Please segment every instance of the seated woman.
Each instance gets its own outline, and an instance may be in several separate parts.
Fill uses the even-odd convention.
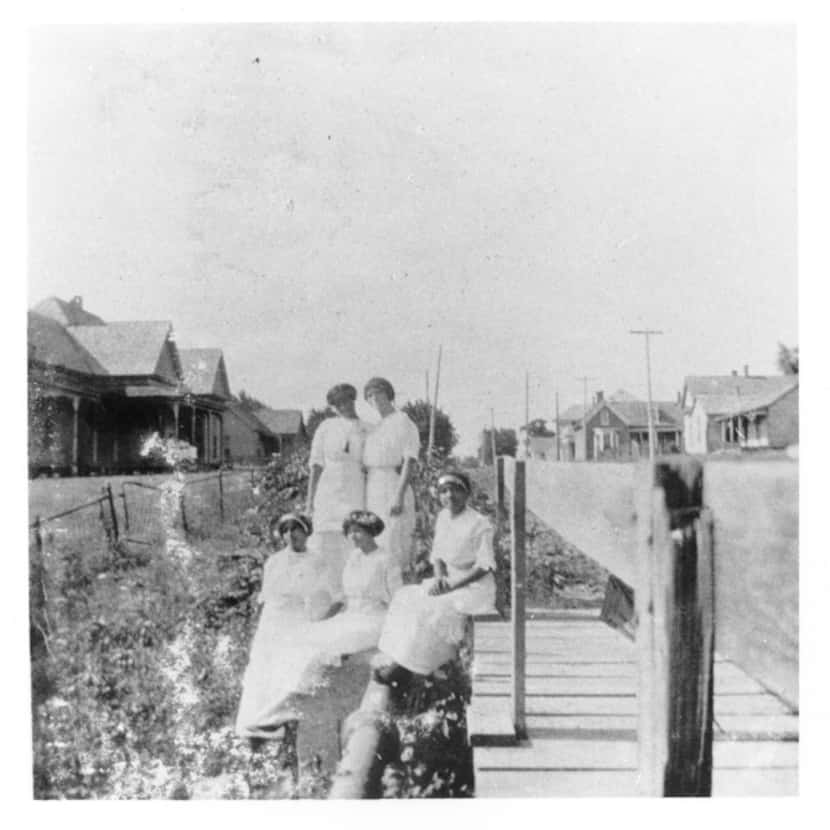
[[[307,540],[313,529],[311,521],[307,516],[290,513],[270,522],[270,540],[275,546],[281,539],[285,546],[269,557],[265,563],[261,588],[258,601],[263,607],[250,652],[249,661],[243,680],[243,689],[238,712],[236,727],[238,734],[249,737],[270,737],[282,725],[284,718],[274,718],[271,704],[280,679],[274,669],[274,662],[281,646],[292,639],[313,620],[318,620],[335,610],[337,584],[325,559],[307,552]]]
[[[342,577],[344,594],[340,613],[325,619],[291,628],[288,636],[283,635],[271,646],[267,698],[260,698],[261,707],[243,733],[252,737],[263,737],[260,724],[267,723],[266,732],[301,716],[295,705],[295,696],[310,693],[323,682],[326,667],[339,665],[343,656],[375,648],[392,595],[402,584],[400,568],[374,540],[383,531],[383,523],[375,514],[365,511],[353,511],[343,522],[343,531],[350,539],[355,548],[348,554]],[[317,602],[318,608],[322,608],[323,602]]]
[[[467,615],[494,612],[495,594],[493,528],[488,519],[467,505],[471,490],[470,480],[464,473],[452,471],[439,476],[438,489],[443,509],[437,516],[431,559],[436,577],[414,586],[408,586],[397,592],[390,607],[379,643],[381,654],[375,673],[377,681],[392,684],[403,680],[411,673],[427,675],[455,656],[459,644],[463,638]]]

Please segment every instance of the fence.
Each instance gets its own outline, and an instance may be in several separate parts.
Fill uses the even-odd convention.
[[[30,525],[32,540],[38,550],[58,549],[67,544],[82,542],[87,551],[104,551],[121,540],[149,546],[165,537],[161,505],[162,487],[139,479],[123,479],[115,491],[111,482],[103,485],[101,496],[55,514],[43,517],[38,514]],[[226,522],[238,517],[256,503],[254,492],[260,470],[256,468],[238,468],[185,479],[180,498],[176,520],[188,534],[207,535]]]
[[[630,621],[636,639],[639,669],[638,722],[639,781],[644,795],[708,795],[711,791],[712,765],[714,651],[729,659],[795,709],[798,701],[798,464],[790,460],[701,460],[677,456],[642,465],[528,462],[498,459],[495,496],[501,509],[508,490],[513,522],[512,719],[517,735],[524,729],[525,621],[521,603],[524,565],[523,518],[526,508],[633,589],[636,612]]]

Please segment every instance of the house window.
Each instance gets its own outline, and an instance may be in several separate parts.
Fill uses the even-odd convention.
[[[608,426],[610,422],[610,417],[608,409],[604,409],[600,414],[600,424],[603,426]]]

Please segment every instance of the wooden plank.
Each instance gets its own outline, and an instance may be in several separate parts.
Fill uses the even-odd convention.
[[[534,714],[527,714],[528,733],[531,737],[548,735],[553,736],[559,735],[577,737],[581,734],[614,733],[627,738],[636,739],[637,721],[636,711],[629,714]]]
[[[726,716],[735,715],[741,716],[792,715],[786,704],[769,694],[740,694],[720,695],[716,693],[714,703],[714,714],[716,719]]]
[[[591,770],[571,771],[521,771],[494,770],[475,773],[475,792],[477,798],[532,797],[623,797],[636,795],[636,773],[630,770],[604,771]]]
[[[552,462],[532,460],[526,461],[527,506],[537,517],[578,549],[630,585],[636,584],[636,528],[634,496],[638,483],[650,473],[647,463],[614,463],[592,464],[581,462]],[[510,469],[515,463],[507,457],[505,461],[506,482],[511,482]]]
[[[634,715],[637,711],[637,699],[634,695],[620,696],[564,696],[555,698],[550,696],[529,696],[526,701],[526,715]],[[492,698],[505,698],[509,696],[502,694],[488,696]],[[481,697],[489,697],[485,695],[476,695],[476,701]]]
[[[590,678],[569,677],[530,677],[526,679],[525,691],[527,696],[556,696],[636,695],[637,687],[635,678],[616,678],[612,677]],[[476,679],[475,688],[476,695],[508,694],[510,690],[510,677],[489,677]]]
[[[781,797],[798,795],[798,771],[794,769],[727,769],[717,771],[714,777],[712,795],[718,797]]]
[[[745,715],[717,714],[717,724],[725,734],[737,739],[760,738],[787,740],[797,740],[799,736],[799,719],[797,715],[775,715],[771,714],[753,716]]]
[[[798,767],[799,747],[797,742],[767,741],[733,741],[726,740],[716,742],[713,747],[714,769],[736,768],[734,769],[763,768],[773,769]]]
[[[535,657],[527,661],[526,677],[581,677],[585,678],[608,677],[627,677],[636,678],[636,668],[634,663],[575,663],[556,661]],[[475,657],[472,668],[473,679],[489,676],[509,676],[510,666],[508,662],[496,656]]]
[[[517,744],[517,737],[513,722],[510,702],[507,697],[475,697],[466,711],[468,740],[471,746],[510,746]]]
[[[637,751],[636,742],[597,738],[592,740],[535,738],[516,747],[495,747],[476,750],[475,770],[504,769],[583,770],[593,769],[614,770],[635,770],[637,765]]]
[[[717,625],[716,648],[795,706],[798,702],[798,462],[790,459],[772,460],[713,460],[705,463],[704,474],[706,505],[712,509],[717,550],[715,561]]]
[[[525,461],[516,461],[513,467],[511,494],[511,636],[513,662],[511,698],[512,718],[516,734],[520,737],[525,734],[525,660],[526,655],[525,620],[525,576],[526,572],[525,529],[526,508],[525,495]]]

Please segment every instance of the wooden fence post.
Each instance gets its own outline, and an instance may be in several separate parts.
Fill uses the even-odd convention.
[[[105,490],[109,504],[114,537],[116,544],[119,540],[119,528],[112,490],[111,483],[108,482],[106,486]]]
[[[36,549],[38,556],[42,556],[43,550],[42,527],[40,515],[38,514],[35,518],[34,527],[35,535]]]
[[[124,515],[125,528],[125,532],[129,533],[130,528],[128,507],[125,484],[126,483],[122,482],[121,491],[121,497]]]
[[[712,750],[713,639],[713,574],[710,517],[702,512],[702,464],[692,458],[658,461],[653,467],[654,477],[638,500],[640,543],[640,571],[635,597],[639,621],[637,632],[640,683],[638,740],[639,752],[639,779],[641,794],[652,796],[707,796],[711,794]]]
[[[183,530],[185,534],[189,534],[185,505],[185,500],[184,489],[182,488],[179,493],[179,504],[182,521]]]
[[[513,722],[517,737],[523,739],[526,735],[525,702],[525,671],[526,665],[525,614],[525,536],[526,490],[525,461],[516,460],[514,467],[513,495],[511,517],[511,618],[512,674],[511,705]]]
[[[218,474],[219,494],[220,520],[221,523],[224,523],[224,503],[223,480],[223,476],[221,467]]]
[[[501,456],[496,459],[496,478],[495,497],[497,513],[498,517],[502,517],[505,505],[504,490],[504,458]]]

